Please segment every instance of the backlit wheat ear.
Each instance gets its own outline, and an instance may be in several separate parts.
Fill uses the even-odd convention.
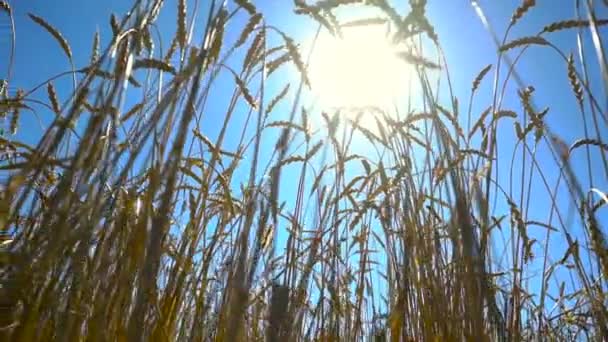
[[[516,121],[514,124],[515,133],[518,140],[524,140],[525,136],[527,132],[528,131],[524,132],[520,123]]]
[[[174,75],[176,74],[175,68],[171,65],[163,61],[151,58],[143,58],[135,61],[132,68],[135,70],[142,68],[153,69],[170,73]]]
[[[367,18],[354,20],[346,22],[340,24],[340,27],[344,28],[355,27],[371,26],[378,25],[383,25],[387,23],[387,19],[385,18],[375,17],[377,18]]]
[[[604,277],[608,276],[608,248],[605,237],[599,226],[595,217],[592,213],[588,213],[587,224],[588,228],[591,238],[591,244],[595,253],[598,257],[602,272]],[[606,194],[601,193],[605,197]]]
[[[310,134],[307,132],[310,132],[312,128],[310,127],[309,122],[309,115],[306,109],[304,108],[302,108],[301,115],[301,125],[305,130],[307,133],[307,141],[311,140],[310,139]]]
[[[330,11],[324,11],[324,12],[323,16],[327,18],[328,19],[326,19],[333,32],[333,33],[338,35],[338,37],[342,37],[343,36],[339,22],[336,16]]]
[[[424,31],[433,42],[438,43],[439,39],[439,38],[434,28],[427,18],[426,17],[422,17],[417,20],[418,24]]]
[[[251,15],[255,15],[257,11],[254,5],[248,0],[235,0],[235,3],[239,6],[245,10]]]
[[[239,38],[235,44],[236,47],[238,47],[245,43],[250,34],[254,31],[255,27],[259,24],[262,19],[262,14],[258,13],[251,17],[249,21],[243,30]]]
[[[535,88],[531,86],[529,86],[524,89],[519,91],[518,94],[520,98],[522,104],[527,113],[532,116],[535,114],[535,111],[531,104],[531,98],[532,94],[535,90]]]
[[[42,18],[32,14],[29,14],[29,17],[36,23],[42,27],[55,38],[70,61],[72,60],[72,52],[70,47],[67,41],[57,29],[52,26],[48,23]]]
[[[528,238],[526,230],[526,225],[523,219],[521,211],[513,201],[509,199],[507,199],[510,208],[511,214],[512,225],[516,227],[521,236],[524,240],[528,240]]]
[[[165,63],[169,63],[178,46],[179,43],[177,37],[174,37],[164,57],[164,61]]]
[[[120,25],[118,21],[118,19],[114,13],[112,13],[110,17],[110,26],[112,31],[113,37],[115,37],[116,38],[120,32]]]
[[[10,16],[11,14],[11,9],[10,5],[6,2],[4,1],[0,1],[0,10],[4,11],[4,12]]]
[[[6,80],[2,79],[0,79],[0,100],[5,99],[8,95],[8,83]]]
[[[309,149],[310,150],[306,153],[305,158],[307,161],[313,158],[320,150],[323,145],[323,142],[321,141],[316,143]],[[306,135],[309,136],[309,135],[307,131]]]
[[[18,107],[16,107],[13,111],[11,118],[10,125],[9,129],[10,129],[11,134],[13,135],[17,134],[19,119],[20,115],[20,111]]]
[[[511,25],[515,25],[515,23],[523,17],[531,8],[535,6],[536,2],[535,0],[524,0],[522,4],[517,8],[513,15],[511,19]]]
[[[61,111],[59,104],[59,102],[56,91],[52,83],[50,81],[47,86],[47,91],[49,100],[51,104],[51,107],[56,115],[60,115]]]
[[[152,53],[154,49],[154,41],[151,34],[149,29],[146,29],[142,35],[142,42],[145,47],[149,53]]]
[[[458,122],[457,114],[452,114],[450,111],[438,104],[437,105],[438,112],[444,115],[447,119],[453,126],[454,127],[457,134],[464,138],[464,132],[462,128],[460,126]]]
[[[94,75],[101,78],[108,80],[114,80],[115,76],[112,74],[106,71],[102,70],[98,68],[93,68],[87,67],[82,69],[76,70],[76,72],[88,74],[89,72],[93,72]],[[131,75],[128,80],[128,82],[132,85],[137,88],[141,87],[141,84]]]
[[[97,62],[100,56],[100,36],[98,30],[95,34],[93,42],[92,50],[91,55],[91,64],[93,64]]]
[[[420,56],[413,55],[413,54],[407,51],[401,51],[397,53],[397,56],[402,59],[407,63],[431,69],[440,69],[439,65]]]
[[[10,123],[10,131],[13,135],[17,134],[17,132],[19,125],[20,111],[23,106],[22,100],[23,102],[24,91],[20,89],[17,92],[15,99],[16,102],[14,106]]]
[[[328,10],[323,11],[319,6],[304,6],[297,8],[294,12],[297,14],[302,14],[307,15],[314,19],[318,23],[324,27],[331,35],[337,35],[340,37],[342,36],[340,28],[336,17]]]
[[[184,49],[187,41],[187,32],[186,28],[187,22],[187,7],[186,0],[178,0],[178,4],[177,15],[178,15],[177,22],[177,27],[176,38],[181,49]]]
[[[290,121],[278,120],[279,121],[274,121],[267,124],[265,127],[278,127],[282,128],[286,130],[293,130],[301,132],[308,138],[310,138],[310,134],[308,131],[307,127],[291,122]]]
[[[235,81],[240,90],[248,104],[253,108],[257,108],[257,104],[255,98],[252,96],[245,83],[236,73],[234,73]]]
[[[470,139],[480,127],[483,125],[485,120],[490,113],[492,107],[488,107],[479,117],[478,119],[472,127],[468,135]]]
[[[590,24],[588,20],[566,20],[564,21],[560,21],[552,23],[544,27],[541,33],[548,33],[555,32],[568,29],[589,27]],[[608,25],[608,20],[604,19],[597,19],[595,23],[599,26]]]
[[[501,46],[499,49],[500,52],[505,52],[511,49],[523,46],[530,45],[549,45],[549,42],[545,39],[541,37],[537,36],[531,36],[529,37],[525,37],[513,40]]]
[[[307,71],[303,61],[296,45],[292,39],[282,32],[279,32],[283,38],[289,53],[296,67],[300,73],[303,81],[308,87],[310,87],[310,83]]]
[[[478,88],[481,82],[488,72],[491,70],[492,66],[490,63],[489,65],[482,69],[473,82],[472,87],[472,92],[475,92]]]
[[[277,104],[288,94],[290,86],[289,82],[275,97],[271,100],[266,108],[266,115],[267,115],[272,112],[272,111]]]
[[[275,59],[268,62],[267,65],[268,71],[267,69],[267,74],[269,75],[273,74],[275,70],[276,70],[281,66],[292,60],[292,58],[289,52],[285,52],[284,54]]]
[[[514,111],[510,110],[500,110],[494,114],[493,120],[498,120],[505,117],[512,118],[517,118],[517,114]]]
[[[581,107],[583,104],[583,90],[581,85],[578,79],[576,71],[574,64],[574,60],[572,54],[570,54],[567,61],[568,71],[568,78],[573,91]]]
[[[608,152],[608,144],[601,141],[597,139],[593,139],[589,138],[591,139],[580,139],[573,143],[568,150],[571,155],[572,151],[582,146],[583,146],[587,145],[596,146],[607,152]]]
[[[250,66],[254,65],[254,61],[256,57],[260,51],[263,47],[263,43],[265,36],[265,31],[262,27],[257,33],[254,37],[252,42],[246,53],[245,57],[243,61],[243,70],[247,70]]]
[[[371,5],[376,7],[383,11],[395,24],[397,24],[401,23],[401,19],[402,19],[398,12],[394,8],[390,6],[389,2],[386,0],[374,0],[369,2]],[[352,3],[352,1],[338,1],[338,5],[346,4],[348,3]]]
[[[228,13],[225,9],[221,9],[217,16],[216,16],[214,20],[214,24],[210,32],[212,41],[209,49],[208,60],[212,63],[216,61],[219,57],[223,42],[224,30]]]
[[[135,105],[127,112],[120,118],[120,122],[124,122],[126,121],[135,114],[139,112],[143,109],[144,105],[144,103],[139,103]]]

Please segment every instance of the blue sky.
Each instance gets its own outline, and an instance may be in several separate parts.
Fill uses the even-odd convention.
[[[52,1],[32,0],[28,1],[12,1],[16,26],[17,42],[16,64],[10,86],[11,92],[18,88],[29,89],[52,75],[69,70],[69,64],[55,41],[49,38],[47,33],[27,17],[27,13],[38,14],[61,31],[72,47],[76,68],[84,67],[89,60],[92,39],[96,30],[100,32],[103,46],[110,38],[109,18],[111,13],[121,14],[128,10],[131,2],[116,0],[95,1],[58,0]],[[430,0],[427,10],[430,20],[434,23],[448,61],[455,95],[460,101],[462,114],[466,112],[472,80],[483,67],[497,62],[496,47],[467,0],[444,1]],[[539,109],[550,105],[551,109],[546,118],[550,126],[568,145],[583,136],[583,123],[568,81],[565,63],[550,49],[531,47],[518,65],[518,71],[526,83],[535,86],[535,101]],[[298,41],[310,39],[316,27],[309,18],[293,14],[291,0],[265,0],[256,3],[268,22],[284,30]],[[554,21],[574,18],[574,1],[558,0],[541,0],[521,21],[510,34],[511,39],[536,34],[546,24]],[[213,138],[221,125],[222,111],[228,100],[220,95],[227,89],[232,89],[231,76],[225,75],[220,79],[227,84],[225,90],[221,84],[213,89],[213,100],[207,107],[203,125],[206,134]],[[519,1],[480,0],[480,4],[501,38]],[[499,137],[499,183],[508,184],[508,173],[513,147],[513,126],[509,120],[504,120],[499,129],[505,133]],[[528,218],[545,222],[548,218],[550,203],[536,174]],[[167,0],[157,22],[166,48],[174,29],[176,0]],[[589,61],[592,86],[602,105],[605,104],[599,71],[589,35],[585,34],[584,39],[586,56]],[[483,82],[473,105],[474,118],[491,104],[493,70]],[[32,115],[24,112],[19,137],[35,144],[42,131]],[[558,46],[576,54],[575,31],[549,34],[545,37]],[[0,21],[0,78],[5,76],[9,42],[7,27]],[[539,162],[547,174],[550,184],[554,184],[558,171],[549,157],[546,147],[539,149]],[[501,108],[523,112],[512,81]],[[602,173],[599,154],[594,153],[596,186],[604,191],[608,190],[608,181]],[[286,79],[295,74],[292,70],[269,80],[268,89],[271,94],[282,88]],[[586,175],[584,149],[579,149],[573,156],[572,162],[578,175]],[[54,83],[64,101],[71,91],[71,79],[65,78]],[[237,15],[235,29],[227,30],[227,39],[236,40],[246,17]],[[241,102],[230,126],[237,127],[244,121],[246,106]],[[263,151],[274,151],[273,136],[265,135],[263,142]],[[200,28],[207,15],[207,1],[202,1],[198,22]],[[557,239],[553,258],[559,258],[567,247]],[[282,199],[288,199],[294,189],[289,186],[281,193]],[[229,135],[226,146],[236,146],[239,139]],[[394,1],[403,14],[406,10],[406,1]],[[544,240],[544,230],[538,228],[538,234],[531,232],[532,237]],[[558,203],[563,213],[568,206],[563,196]],[[276,110],[287,113],[290,109],[287,101]],[[513,165],[518,180],[520,160],[518,156]],[[608,10],[599,5],[599,18],[605,18]],[[41,113],[42,121],[48,124],[52,117],[47,113]],[[46,94],[43,88],[35,97],[45,100]],[[519,187],[515,186],[513,196],[519,200]],[[499,208],[500,213],[509,214],[503,203]],[[579,226],[574,219],[570,227],[576,231]],[[298,84],[294,81],[291,88],[292,94]],[[195,35],[194,41],[200,41],[200,35]],[[362,153],[368,152],[363,145]],[[516,50],[509,55],[516,56]],[[589,188],[584,181],[583,188]],[[606,133],[604,124],[601,129]]]

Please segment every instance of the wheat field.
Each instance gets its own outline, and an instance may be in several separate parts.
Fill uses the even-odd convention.
[[[494,52],[463,82],[451,77],[461,66],[450,64],[440,32],[445,22],[431,20],[429,6],[441,6],[439,0],[287,0],[290,14],[305,22],[312,38],[308,43],[267,19],[265,0],[139,0],[128,2],[129,10],[96,21],[102,27],[81,52],[62,29],[66,22],[45,20],[45,13],[18,13],[19,1],[0,1],[0,15],[6,26],[5,60],[1,61],[0,117],[0,341],[604,341],[608,336],[608,246],[606,240],[608,173],[608,143],[604,142],[608,126],[608,64],[604,50],[608,3],[597,0],[567,1],[571,16],[545,22],[534,32],[525,21],[540,11],[541,0],[518,0],[500,25],[485,11],[486,1],[465,4]],[[392,106],[342,104],[328,108],[311,105],[316,95],[326,97],[331,88],[315,93],[319,81],[310,64],[319,36],[345,37],[348,29],[380,26],[395,49],[394,56],[408,67],[411,85]],[[40,33],[49,48],[40,54],[60,54],[62,73],[37,76],[33,87],[19,85],[19,47],[44,43],[18,39],[23,28]],[[533,83],[529,66],[547,63],[533,56],[542,51],[556,58],[549,72],[555,78]],[[547,98],[569,102],[573,112],[564,113]],[[341,15],[352,8],[367,15],[349,21]],[[580,130],[554,121],[567,114]],[[381,62],[371,60],[369,71],[380,74]],[[345,70],[357,76],[363,67]],[[355,85],[370,86],[364,78]]]

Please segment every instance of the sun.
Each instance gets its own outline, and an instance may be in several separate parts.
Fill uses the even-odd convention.
[[[409,65],[397,57],[396,48],[389,42],[384,25],[372,25],[368,26],[342,28],[342,37],[333,36],[325,30],[320,34],[314,47],[310,62],[309,74],[313,92],[321,106],[327,108],[377,107],[382,108],[393,105],[397,99],[406,96],[408,78],[412,71]]]

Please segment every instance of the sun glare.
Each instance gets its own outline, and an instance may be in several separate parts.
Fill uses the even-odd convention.
[[[399,97],[406,96],[407,77],[412,69],[403,61],[399,60],[395,53],[395,48],[389,43],[383,24],[370,26],[343,28],[343,38],[335,37],[325,31],[318,38],[310,63],[310,77],[313,91],[322,107],[363,107],[368,106],[383,107],[390,106]]]

